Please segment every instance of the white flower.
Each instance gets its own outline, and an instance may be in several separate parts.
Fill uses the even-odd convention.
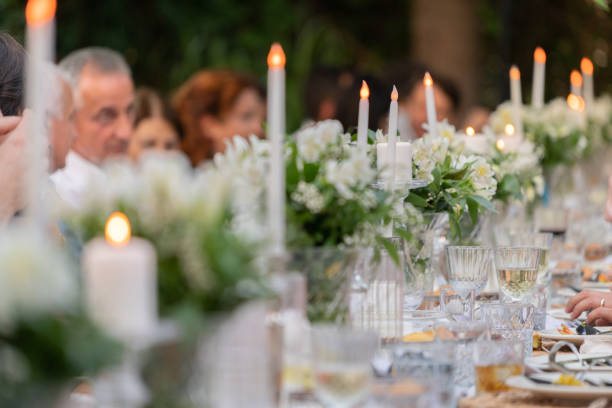
[[[62,250],[56,247],[38,231],[17,225],[10,225],[0,232],[0,331],[8,331],[18,319],[68,311],[77,304],[77,290],[76,273],[67,256]]]
[[[319,160],[326,151],[329,145],[334,144],[342,140],[343,131],[341,123],[332,119],[317,123],[313,126],[303,129],[296,133],[295,137],[297,142],[298,152],[301,158],[307,162],[314,162]]]
[[[471,178],[477,194],[487,199],[491,199],[496,192],[497,182],[495,179],[494,174],[490,165],[484,158],[475,156],[470,156],[472,157],[466,158],[467,162],[473,162],[471,166],[472,168]]]
[[[513,110],[511,101],[506,101],[498,106],[496,110],[490,116],[489,120],[489,124],[495,134],[503,134],[506,124],[513,124]]]
[[[326,202],[316,186],[312,184],[301,181],[298,183],[297,190],[292,194],[291,198],[295,201],[304,205],[307,209],[313,213],[319,213],[323,208]]]

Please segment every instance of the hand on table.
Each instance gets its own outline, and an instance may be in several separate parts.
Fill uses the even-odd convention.
[[[574,319],[576,318],[585,311],[591,311],[588,315],[587,324],[603,325],[612,324],[612,292],[607,292],[584,290],[576,295],[568,301],[565,310],[567,313],[571,313],[571,318]],[[604,299],[604,307],[601,306],[602,299]]]

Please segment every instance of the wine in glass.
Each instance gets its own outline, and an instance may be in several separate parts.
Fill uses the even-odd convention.
[[[469,312],[470,320],[473,320],[473,315],[475,296],[481,293],[486,285],[489,273],[492,266],[492,248],[473,246],[448,246],[446,250],[449,275],[449,283],[462,299],[464,303],[464,309],[469,295]]]
[[[494,259],[501,291],[513,301],[520,301],[534,289],[537,280],[541,257],[542,249],[537,247],[497,247],[495,251]]]

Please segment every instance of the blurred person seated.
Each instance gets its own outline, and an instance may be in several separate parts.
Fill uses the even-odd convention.
[[[485,125],[489,122],[490,110],[480,106],[474,106],[468,110],[462,128],[466,128],[470,125],[474,129],[476,133],[480,133]]]
[[[404,116],[409,128],[405,131],[408,133],[407,138],[421,138],[425,132],[423,125],[427,123],[427,117],[425,93],[425,88],[423,81],[425,73],[430,71],[434,84],[434,95],[436,111],[438,122],[447,119],[450,124],[457,125],[457,115],[460,105],[460,96],[457,87],[449,80],[435,73],[424,65],[417,63],[407,62],[392,65],[385,75],[389,82],[389,87],[395,84],[399,92],[399,100],[400,116]]]
[[[104,183],[106,179],[100,167],[109,158],[125,155],[133,131],[134,111],[134,88],[130,69],[121,55],[114,51],[104,48],[91,47],[75,51],[61,61],[59,67],[70,85],[75,103],[74,126],[76,137],[71,150],[67,155],[65,168],[55,172],[52,176],[57,192],[64,201],[76,207],[80,206],[85,193],[90,183]]]
[[[9,116],[19,116],[23,110],[24,92],[24,82],[25,62],[26,54],[24,48],[8,34],[0,32],[0,115]]]
[[[155,91],[146,88],[142,88],[136,91],[135,104],[135,128],[128,147],[128,154],[132,160],[138,161],[141,155],[148,151],[159,151],[163,152],[172,151],[178,151],[180,148],[180,136],[176,124],[170,119],[170,115],[161,98]]]
[[[324,66],[320,66],[312,69],[307,78],[304,84],[304,93],[307,121],[311,121],[316,122],[331,119],[338,119],[339,107],[343,94],[355,84],[356,78],[353,72],[348,69]]]
[[[341,122],[346,130],[353,128],[353,133],[357,132],[356,128],[358,120],[360,91],[363,80],[367,83],[370,93],[369,97],[368,128],[374,131],[381,129],[386,129],[388,122],[387,118],[390,98],[391,88],[387,89],[386,85],[372,75],[356,73],[355,78],[348,88],[344,89],[338,102],[337,113],[336,119]]]
[[[2,193],[0,196],[0,226],[5,224],[14,217],[16,213],[24,207],[24,199],[23,194],[25,190],[23,184],[25,180],[26,162],[26,151],[25,140],[27,133],[27,127],[29,120],[29,112],[25,111],[23,118],[16,116],[4,116],[0,113],[0,186],[2,186]],[[3,89],[0,84],[0,93]]]
[[[264,134],[262,124],[265,119],[265,103],[263,91],[258,83],[249,76],[229,71],[200,71],[192,76],[186,83],[181,86],[174,96],[172,105],[177,114],[184,132],[184,136],[181,147],[194,167],[206,160],[212,159],[217,152],[224,152],[226,147],[225,142],[237,135],[247,139],[251,135],[255,135],[261,138]]]

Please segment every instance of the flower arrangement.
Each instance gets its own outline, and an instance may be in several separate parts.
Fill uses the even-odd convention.
[[[419,209],[425,214],[448,213],[453,235],[458,238],[462,236],[461,219],[465,214],[469,214],[472,224],[477,224],[480,214],[487,210],[495,211],[491,201],[496,192],[497,182],[492,168],[489,162],[481,156],[469,154],[464,154],[464,147],[454,127],[443,121],[436,124],[437,128],[435,135],[429,131],[420,139],[413,143],[413,173],[415,177],[431,181],[427,186],[413,190],[406,200]]]
[[[106,219],[113,211],[123,211],[131,221],[133,235],[149,240],[155,246],[158,257],[158,278],[160,311],[163,316],[172,315],[186,307],[199,313],[231,311],[244,301],[266,295],[267,291],[254,266],[256,245],[238,234],[229,227],[234,220],[230,205],[231,200],[228,180],[222,179],[221,175],[192,170],[183,156],[154,156],[144,158],[138,166],[125,161],[112,164],[106,169],[108,181],[104,186],[92,186],[85,200],[84,209],[63,208],[59,214],[85,241],[103,234]]]
[[[0,235],[0,343],[0,406],[26,406],[31,403],[49,403],[57,398],[69,381],[78,376],[92,375],[118,360],[120,349],[118,344],[104,336],[90,321],[79,306],[80,298],[76,271],[65,251],[33,228],[17,225],[12,225],[5,228]]]

